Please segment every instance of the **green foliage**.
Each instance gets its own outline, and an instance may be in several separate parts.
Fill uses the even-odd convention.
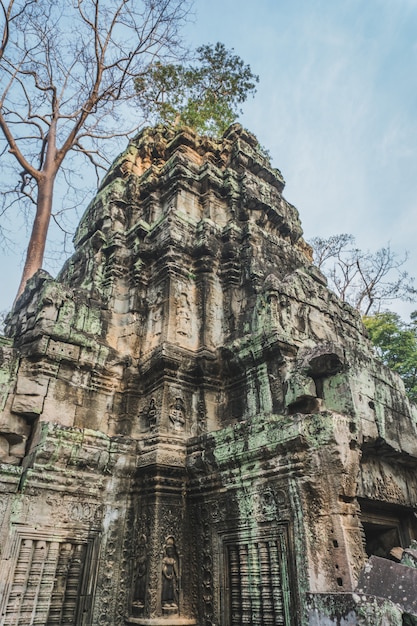
[[[363,320],[378,355],[384,363],[399,374],[403,379],[408,396],[413,402],[417,404],[417,312],[413,313],[409,324],[405,323],[398,314],[390,312],[385,312],[370,316],[365,316]]]
[[[196,64],[185,65],[181,64],[164,64],[157,62],[148,67],[147,71],[135,81],[139,104],[151,122],[177,126],[191,126],[201,134],[220,135],[233,123],[241,112],[240,106],[247,98],[249,94],[254,94],[256,90],[255,85],[258,79],[240,57],[233,54],[233,50],[227,50],[222,42],[214,45],[203,45],[196,50]]]

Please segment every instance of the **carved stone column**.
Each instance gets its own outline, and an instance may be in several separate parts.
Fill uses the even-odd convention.
[[[132,601],[129,618],[125,622],[133,624],[150,625],[164,624],[166,626],[196,624],[196,620],[191,617],[195,611],[192,601],[192,588],[195,583],[190,575],[195,548],[190,538],[187,517],[186,487],[187,481],[185,465],[186,456],[185,443],[179,435],[165,436],[161,434],[144,440],[144,447],[139,457],[134,490],[136,547],[134,553]]]

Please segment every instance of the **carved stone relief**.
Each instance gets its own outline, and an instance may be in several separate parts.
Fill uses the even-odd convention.
[[[365,556],[352,513],[361,497],[388,510],[392,505],[407,511],[410,537],[416,529],[417,412],[408,402],[398,377],[376,361],[358,315],[329,291],[319,269],[311,267],[311,252],[303,239],[297,210],[282,197],[284,182],[249,132],[234,124],[221,139],[197,136],[191,129],[147,129],[131,140],[128,149],[117,159],[80,223],[75,240],[76,250],[56,280],[41,271],[30,281],[7,323],[8,339],[1,340],[1,360],[0,487],[9,505],[0,504],[2,554],[0,584],[6,584],[0,621],[5,626],[30,623],[93,626],[158,625],[158,621],[206,626],[303,625],[305,592],[352,591]]]
[[[150,306],[149,320],[148,325],[148,337],[147,344],[149,349],[153,348],[159,344],[162,340],[164,317],[164,299],[160,290],[155,295],[153,303]]]
[[[170,426],[172,430],[177,431],[183,431],[185,427],[186,422],[186,418],[185,407],[184,402],[181,397],[177,397],[170,407],[169,416]]]
[[[277,504],[275,498],[275,494],[271,488],[265,488],[264,490],[254,494],[255,498],[254,509],[254,513],[257,520],[261,522],[268,521],[274,521],[277,517]]]
[[[137,554],[134,566],[134,578],[135,582],[134,586],[132,608],[133,606],[133,615],[141,615],[145,606],[147,587],[148,557],[148,552],[147,539],[145,535],[141,533],[138,543]]]
[[[162,611],[164,615],[171,615],[179,613],[180,568],[179,559],[175,543],[174,537],[168,536],[163,549],[162,568],[162,582],[161,599]]]
[[[191,318],[190,305],[187,294],[183,292],[179,296],[177,300],[176,313],[176,318],[177,324],[176,331],[179,336],[187,339],[191,338]]]
[[[143,410],[143,414],[145,419],[146,426],[150,431],[154,431],[158,425],[160,412],[156,404],[156,400],[152,397],[147,408]]]
[[[206,408],[204,400],[199,400],[197,408],[197,436],[207,431],[207,415]]]

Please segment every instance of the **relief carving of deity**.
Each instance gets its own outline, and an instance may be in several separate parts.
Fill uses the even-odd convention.
[[[274,326],[277,322],[279,318],[278,300],[278,296],[277,292],[270,291],[267,297],[268,311],[269,321],[271,326]]]
[[[207,415],[205,403],[204,401],[200,401],[198,404],[197,411],[198,418],[197,429],[197,433],[200,434],[206,432],[207,428]]]
[[[162,587],[161,602],[163,611],[171,614],[178,613],[179,607],[179,569],[178,556],[175,544],[174,537],[168,536],[164,548],[164,555],[162,561]]]
[[[177,302],[176,313],[177,329],[177,333],[180,335],[188,338],[191,337],[191,321],[190,306],[187,295],[182,292]]]
[[[151,331],[153,336],[157,336],[161,335],[162,330],[163,308],[163,302],[161,294],[158,292],[155,303],[152,308],[151,317]]]
[[[132,605],[135,612],[144,608],[145,604],[146,592],[147,559],[147,537],[143,534],[139,537],[138,555],[136,563],[136,577],[133,596],[133,601]]]
[[[151,398],[149,405],[145,412],[146,419],[147,423],[147,425],[151,431],[155,430],[157,423],[158,414],[158,410],[156,404],[155,398]]]
[[[182,430],[185,426],[185,408],[183,400],[178,396],[175,401],[170,410],[169,419],[174,430]]]

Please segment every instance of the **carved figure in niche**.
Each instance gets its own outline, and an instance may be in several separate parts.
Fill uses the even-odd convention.
[[[182,292],[177,302],[176,314],[177,324],[177,333],[182,336],[191,337],[191,322],[190,307],[187,295]]]
[[[164,556],[162,562],[162,594],[161,598],[162,608],[171,612],[178,612],[179,602],[179,580],[178,557],[174,539],[172,536],[168,536],[164,548]]]
[[[265,297],[262,295],[257,297],[256,302],[253,308],[252,319],[251,327],[252,331],[257,332],[264,329],[266,324],[265,316],[266,312],[266,304]]]
[[[132,606],[136,609],[143,609],[145,605],[146,589],[147,561],[147,537],[143,534],[139,537],[138,556],[136,564],[136,576],[134,589]]]
[[[199,435],[207,431],[207,417],[205,403],[204,401],[200,401],[198,404],[198,415],[197,434]]]
[[[256,518],[260,521],[268,520],[272,520],[276,518],[277,514],[277,507],[275,497],[273,491],[268,488],[262,492],[257,495],[257,502],[255,508],[255,514]]]
[[[157,422],[157,415],[158,411],[156,405],[155,398],[151,398],[149,405],[149,406],[146,411],[146,418],[147,424],[150,430],[152,431],[156,428]]]
[[[273,329],[280,326],[284,332],[289,330],[294,324],[293,313],[291,305],[291,299],[297,299],[296,294],[292,294],[293,288],[284,281],[279,280],[275,275],[271,274],[265,279],[264,289],[266,308],[265,324]],[[298,300],[303,301],[301,297]]]
[[[227,508],[224,502],[218,502],[214,501],[210,503],[210,508],[207,513],[207,515],[211,515],[212,520],[215,522],[220,522],[226,519],[227,512]]]
[[[185,408],[183,400],[179,397],[177,397],[174,403],[171,408],[169,415],[169,418],[174,430],[182,430],[185,425]]]
[[[278,293],[272,291],[268,294],[267,298],[269,314],[270,319],[271,323],[272,324],[278,320]]]
[[[308,329],[308,315],[309,309],[305,304],[301,304],[298,310],[296,319],[295,320],[295,326],[301,334],[306,334]]]
[[[194,422],[191,428],[191,432],[193,436],[198,436],[207,431],[207,416],[205,404],[204,399],[198,402],[197,407],[197,419],[195,423]],[[205,398],[204,397],[201,393],[201,397]]]
[[[151,319],[151,331],[154,336],[159,336],[162,331],[163,306],[162,296],[160,292],[158,292],[155,303],[152,308]]]

